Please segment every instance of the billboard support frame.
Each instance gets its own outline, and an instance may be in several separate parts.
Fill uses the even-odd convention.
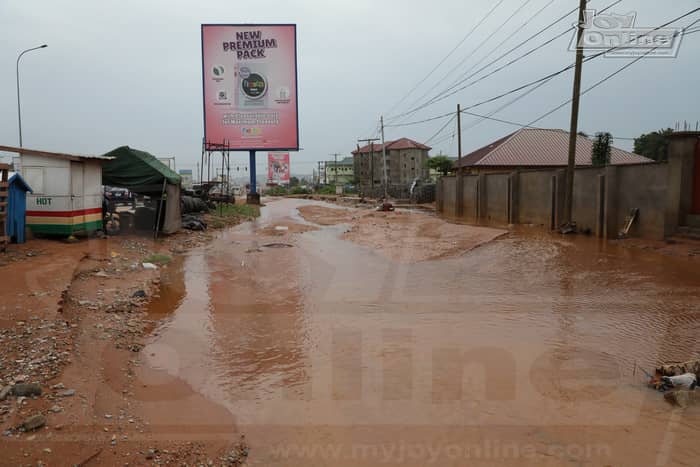
[[[231,192],[230,179],[230,157],[231,149],[228,141],[224,141],[224,144],[212,143],[202,139],[202,151],[199,169],[199,178],[200,190],[204,190],[206,186],[211,186],[213,182],[211,178],[212,162],[212,154],[217,153],[221,153],[221,193],[226,195],[226,199],[230,199]],[[214,170],[216,176],[216,165],[214,165]],[[206,182],[205,179],[205,171],[206,173]],[[225,173],[225,181],[223,179]]]

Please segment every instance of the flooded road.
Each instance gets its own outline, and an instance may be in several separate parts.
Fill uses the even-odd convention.
[[[192,389],[228,409],[251,445],[249,465],[697,465],[700,458],[700,408],[672,409],[659,394],[647,389],[637,365],[649,370],[661,362],[699,357],[700,270],[696,262],[603,244],[594,239],[519,231],[486,243],[463,255],[418,262],[386,257],[373,249],[341,238],[349,224],[311,225],[300,216],[296,208],[319,203],[299,199],[270,202],[257,221],[228,230],[207,247],[193,251],[167,273],[160,298],[151,305],[152,316],[163,319],[142,354],[145,361],[138,377],[151,383],[177,377],[187,382]],[[478,227],[463,226],[468,236]]]

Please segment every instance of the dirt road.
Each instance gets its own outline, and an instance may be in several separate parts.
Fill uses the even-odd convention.
[[[194,443],[218,465],[215,455],[244,433],[250,450],[246,465],[656,465],[693,465],[699,456],[700,408],[672,409],[659,394],[645,388],[636,364],[650,370],[658,362],[688,359],[697,355],[700,274],[697,263],[579,237],[561,237],[522,231],[505,235],[499,230],[449,224],[422,212],[379,213],[302,200],[281,200],[267,204],[259,219],[225,232],[208,245],[191,250],[168,266],[161,278],[160,295],[148,305],[146,321],[154,323],[126,376],[112,364],[111,349],[81,360],[118,390],[95,392],[121,396],[107,401],[75,421],[76,426],[92,426],[98,418],[124,410],[125,420],[114,427],[129,433],[113,450],[109,435],[91,444],[50,431],[69,446],[104,446],[103,463],[151,463],[143,454],[126,456],[149,446]],[[41,430],[31,442],[25,433],[13,439],[20,446],[51,442]],[[128,417],[137,417],[144,433],[129,429]],[[130,379],[122,398],[119,380]]]

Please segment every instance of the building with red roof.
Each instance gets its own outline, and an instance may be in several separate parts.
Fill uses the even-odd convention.
[[[392,141],[386,141],[384,148],[381,143],[371,143],[353,150],[353,170],[356,183],[362,185],[381,185],[384,179],[383,169],[384,165],[382,159],[383,147],[386,151],[387,162],[387,178],[390,185],[410,184],[416,178],[425,179],[429,178],[429,171],[424,162],[429,158],[430,147],[408,138],[402,138]]]
[[[557,129],[524,128],[497,140],[462,157],[460,166],[464,172],[478,173],[476,172],[510,171],[518,169],[539,168],[551,168],[566,167],[568,162],[569,132]],[[576,142],[576,167],[584,167],[592,165],[591,155],[593,140],[582,135],[577,135]],[[650,159],[615,147],[611,147],[611,165],[639,164],[655,162]]]

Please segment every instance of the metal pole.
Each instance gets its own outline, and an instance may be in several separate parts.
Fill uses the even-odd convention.
[[[567,226],[572,224],[573,191],[576,148],[577,130],[579,109],[581,81],[583,58],[583,48],[581,42],[584,30],[584,12],[586,5],[586,0],[580,0],[577,37],[577,43],[573,92],[568,153],[568,162],[566,172],[566,186],[564,210],[564,221]]]
[[[250,150],[249,153],[250,175],[250,194],[256,194],[256,167],[255,158],[256,150]]]
[[[384,131],[383,116],[380,116],[381,134],[383,165],[384,190],[384,200],[386,201],[388,198],[388,189],[387,166],[386,155],[385,140]]]
[[[19,135],[19,147],[23,147],[22,133],[21,118],[20,90],[19,77],[19,65],[21,57],[26,53],[35,50],[47,47],[47,43],[39,46],[22,51],[19,55],[16,62],[16,74],[17,96],[18,125]]]

